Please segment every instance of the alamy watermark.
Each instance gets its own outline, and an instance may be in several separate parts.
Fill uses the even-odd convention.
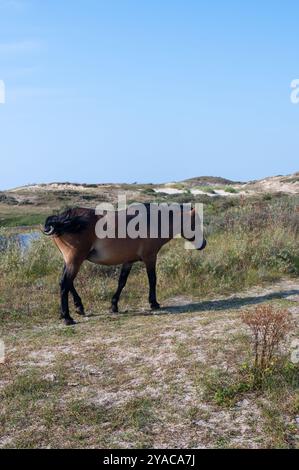
[[[6,95],[5,90],[5,84],[3,80],[0,80],[0,104],[5,104]]]
[[[100,239],[113,238],[123,239],[127,238],[132,239],[170,239],[181,236],[186,240],[185,245],[185,249],[196,249],[201,248],[204,242],[203,235],[203,203],[196,203],[193,208],[190,203],[181,204],[177,203],[135,203],[127,205],[125,195],[119,195],[116,211],[113,204],[103,202],[97,206],[95,212],[98,218],[95,228],[96,235]]]
[[[290,86],[292,89],[292,91],[290,95],[290,99],[293,104],[298,104],[299,102],[299,79],[295,79],[291,82]]]

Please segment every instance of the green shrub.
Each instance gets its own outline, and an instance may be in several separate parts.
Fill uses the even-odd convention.
[[[184,240],[175,240],[163,247],[158,258],[158,294],[161,300],[177,294],[187,293],[197,296],[235,292],[244,288],[266,281],[278,280],[282,276],[295,276],[299,274],[298,212],[296,212],[297,198],[275,198],[271,201],[253,200],[224,209],[223,202],[215,204],[210,202],[205,208],[205,225],[208,244],[204,251],[184,250]],[[49,238],[42,237],[32,243],[29,250],[22,250],[16,241],[12,240],[4,250],[0,251],[0,296],[3,304],[8,305],[11,311],[17,311],[21,303],[20,291],[25,301],[29,294],[23,288],[32,288],[32,305],[37,305],[41,300],[34,300],[36,296],[49,295],[49,305],[58,303],[58,281],[62,272],[63,260],[61,254]],[[80,270],[76,283],[82,294],[91,304],[96,301],[109,299],[116,287],[120,267],[110,266],[101,266],[86,262]],[[129,281],[129,287],[124,291],[124,296],[134,294],[136,299],[146,297],[147,281],[144,266],[138,262],[133,269]],[[18,296],[9,295],[10,289],[17,289]]]
[[[238,192],[234,187],[230,186],[226,186],[224,189],[225,192],[230,193],[236,193]]]

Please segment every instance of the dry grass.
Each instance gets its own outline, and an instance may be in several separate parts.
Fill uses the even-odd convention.
[[[277,377],[261,391],[241,386],[247,375],[241,371],[250,356],[250,339],[242,320],[242,306],[254,301],[247,291],[243,296],[243,303],[231,308],[232,299],[223,300],[221,305],[210,303],[205,311],[200,310],[201,303],[186,303],[180,298],[172,300],[170,308],[154,316],[137,305],[126,314],[110,315],[102,302],[93,309],[94,315],[84,318],[74,327],[68,328],[60,324],[54,311],[46,314],[34,312],[24,322],[20,316],[5,321],[6,363],[1,367],[0,392],[2,406],[0,413],[0,447],[254,447],[296,447],[296,428],[295,417],[299,410],[296,404],[296,384],[291,381],[299,370],[285,370],[278,383]],[[281,297],[281,287],[287,294],[292,292],[291,285],[278,287],[277,298]],[[263,301],[263,292],[255,297],[255,302]],[[274,300],[279,305],[289,300]]]
[[[156,315],[147,309],[147,283],[145,271],[140,265],[135,266],[120,304],[121,314],[113,315],[108,312],[111,297],[117,282],[117,269],[85,264],[75,283],[89,313],[74,327],[66,327],[58,321],[58,284],[62,262],[54,246],[46,239],[35,242],[27,253],[23,253],[14,246],[0,254],[0,335],[6,345],[6,361],[0,368],[0,447],[9,447],[245,447],[293,448],[297,446],[298,388],[298,368],[289,362],[290,341],[298,334],[298,233],[295,227],[278,220],[274,228],[270,221],[259,231],[247,232],[244,228],[245,220],[252,220],[249,212],[243,209],[235,215],[238,221],[233,232],[211,216],[208,229],[208,248],[202,253],[184,251],[180,241],[174,241],[161,254],[158,267],[158,293],[164,309]],[[247,327],[242,320],[243,311],[258,304],[270,304],[275,308],[291,309],[295,323],[290,335],[284,340],[282,364],[267,375],[262,387],[252,386],[250,365],[252,360],[251,345]],[[288,220],[293,220],[291,208]]]

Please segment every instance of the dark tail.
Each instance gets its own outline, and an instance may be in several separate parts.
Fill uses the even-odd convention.
[[[78,233],[86,229],[90,224],[92,220],[92,216],[95,212],[90,209],[70,209],[66,211],[61,214],[51,216],[46,219],[43,230],[43,233],[48,236],[55,235],[61,235],[65,233]]]

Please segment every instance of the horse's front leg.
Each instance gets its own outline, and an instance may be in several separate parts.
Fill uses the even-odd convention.
[[[62,278],[60,284],[61,306],[61,317],[64,321],[66,325],[72,325],[76,323],[70,315],[69,310],[69,292],[76,289],[73,286],[73,282],[79,269],[81,263],[73,261],[74,262],[66,263],[64,268]]]
[[[75,288],[73,282],[70,289],[70,291],[73,297],[75,307],[78,314],[84,316],[85,314],[85,312],[83,304],[81,298]]]
[[[73,281],[70,286],[70,291],[73,297],[74,303],[76,310],[76,312],[80,315],[85,315],[85,312],[83,304],[81,298],[78,293],[74,286]],[[63,278],[66,269],[66,265],[64,263],[64,266],[62,276]]]

